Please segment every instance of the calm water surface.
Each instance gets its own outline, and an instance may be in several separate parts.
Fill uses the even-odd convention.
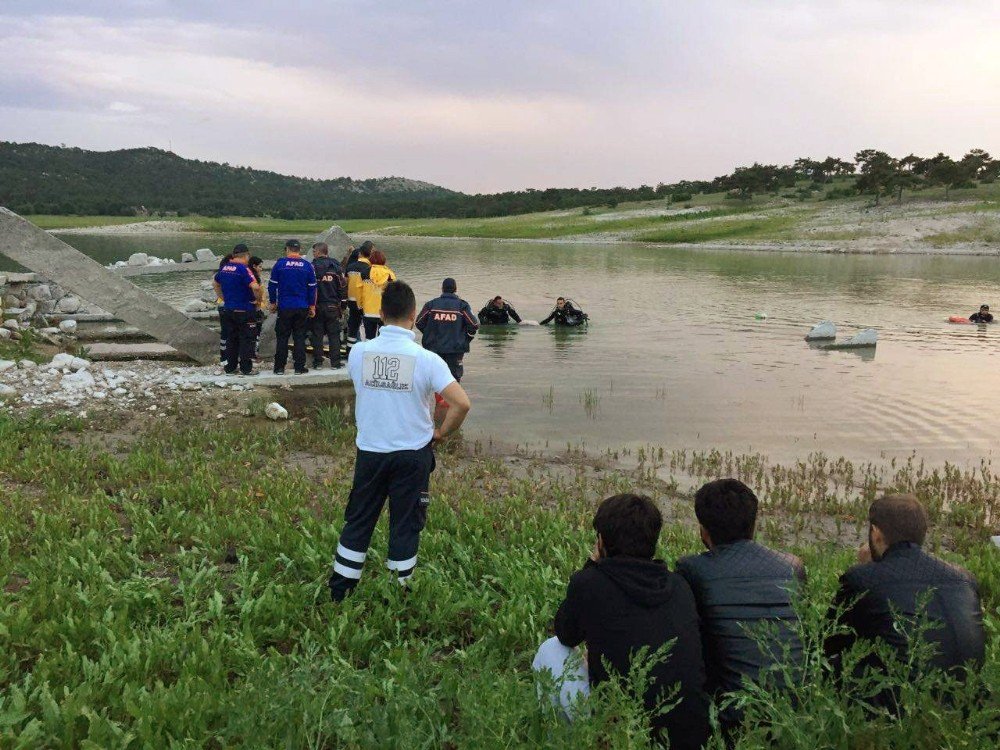
[[[1000,262],[993,258],[840,256],[687,251],[639,246],[386,238],[382,243],[397,274],[415,286],[420,304],[437,293],[442,277],[455,276],[461,294],[477,311],[492,295],[503,294],[525,318],[539,320],[548,313],[556,295],[572,297],[592,316],[586,331],[530,327],[482,331],[467,358],[465,385],[476,403],[468,431],[535,448],[562,449],[568,444],[596,449],[655,444],[668,448],[715,448],[762,452],[784,461],[816,450],[857,460],[877,460],[916,453],[932,462],[974,462],[991,457],[1000,422],[998,359],[1000,324],[987,330],[946,324],[948,314],[970,315],[983,301],[1000,306]],[[208,246],[220,253],[246,237],[189,234],[164,236],[64,235],[64,240],[105,263],[142,251],[178,259],[181,252]],[[811,323],[833,319],[845,335],[867,326],[879,329],[880,342],[875,352],[825,352],[812,349],[802,340]],[[202,275],[186,273],[143,277],[136,283],[179,305],[196,294]],[[255,254],[275,258],[284,238],[257,234],[248,240]]]

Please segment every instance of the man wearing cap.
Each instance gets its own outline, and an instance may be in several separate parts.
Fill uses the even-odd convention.
[[[437,354],[446,362],[454,378],[460,382],[464,371],[463,358],[470,348],[470,343],[478,331],[479,326],[468,303],[457,296],[457,284],[453,278],[446,278],[442,284],[442,295],[426,303],[417,318],[416,326],[422,333],[422,344],[424,348]]]
[[[301,256],[299,240],[291,239],[285,243],[285,256],[277,261],[272,269],[268,287],[270,310],[277,313],[276,331],[276,348],[273,372],[282,375],[287,362],[289,336],[293,341],[293,362],[296,375],[307,373],[306,362],[306,339],[309,328],[309,319],[315,316],[316,306],[317,283],[313,265]]]
[[[238,367],[241,375],[251,375],[256,340],[257,322],[256,311],[262,296],[261,287],[248,265],[249,251],[246,245],[240,243],[234,249],[230,260],[222,265],[214,277],[213,284],[216,294],[224,301],[220,310],[221,329],[226,332],[225,373],[234,374]]]
[[[370,541],[385,502],[389,502],[388,566],[402,585],[407,583],[416,564],[419,538],[427,519],[430,477],[435,465],[432,443],[459,429],[471,407],[470,400],[440,357],[416,344],[412,330],[416,316],[416,301],[412,290],[405,282],[390,281],[383,291],[381,311],[384,324],[378,337],[354,345],[348,357],[348,368],[356,393],[357,452],[353,483],[345,513],[345,523],[339,538],[329,584],[332,600],[339,602],[355,588],[361,577]],[[436,430],[430,416],[435,393],[440,393],[450,407],[442,425]]]
[[[316,313],[312,323],[311,340],[313,348],[313,367],[317,369],[323,365],[325,339],[329,340],[329,356],[332,369],[341,368],[341,358],[340,335],[342,308],[346,301],[346,280],[339,262],[329,257],[329,249],[327,243],[317,243],[312,246],[313,256],[313,265],[317,281],[317,300]]]
[[[990,312],[990,305],[984,304],[980,306],[980,307],[978,312],[969,317],[969,321],[973,323],[991,323],[995,320]]]

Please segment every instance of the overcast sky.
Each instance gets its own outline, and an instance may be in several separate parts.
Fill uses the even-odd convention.
[[[0,0],[0,140],[33,141],[103,150],[152,145],[186,156],[315,177],[401,175],[470,192],[529,187],[636,185],[715,176],[752,161],[788,163],[798,156],[852,156],[860,148],[959,156],[972,146],[1000,152],[1000,4],[994,0],[813,0],[616,0],[447,1],[393,0]]]

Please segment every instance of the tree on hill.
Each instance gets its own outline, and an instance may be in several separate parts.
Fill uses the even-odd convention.
[[[859,193],[873,194],[875,198],[875,205],[879,205],[881,195],[893,193],[900,181],[900,172],[899,161],[882,151],[871,149],[866,149],[856,153],[855,160],[858,165],[860,174],[855,187]]]
[[[928,184],[945,186],[946,198],[950,196],[951,189],[973,186],[972,179],[976,173],[978,164],[973,160],[957,162],[944,154],[940,153],[932,159],[925,178]]]

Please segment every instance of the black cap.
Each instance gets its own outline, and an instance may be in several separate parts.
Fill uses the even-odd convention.
[[[455,293],[457,289],[457,284],[454,278],[449,277],[443,280],[442,287],[442,291],[445,293]]]
[[[980,307],[980,309],[984,309],[989,310],[990,308],[991,307],[987,304],[982,304]]]
[[[299,240],[295,239],[288,239],[285,244],[285,248],[289,248],[300,249],[301,246]]]
[[[235,245],[232,252],[233,255],[242,254],[249,254],[249,249],[247,245],[243,243],[238,243],[240,244]]]

